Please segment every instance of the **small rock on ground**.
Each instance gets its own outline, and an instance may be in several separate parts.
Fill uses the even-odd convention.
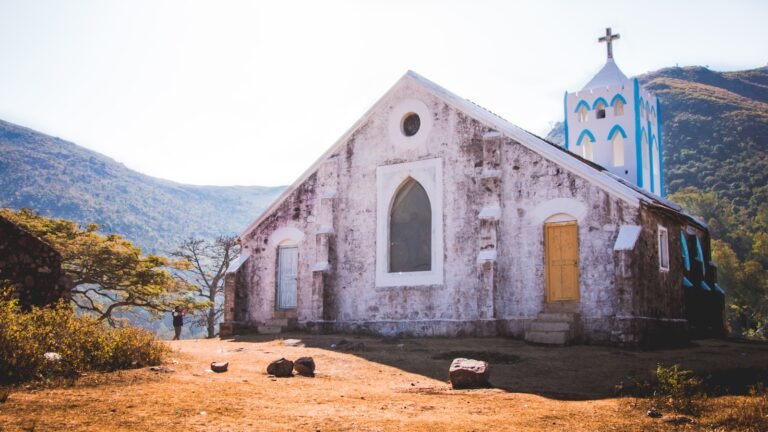
[[[227,371],[228,369],[228,362],[212,362],[210,366],[210,367],[213,372],[222,373]]]
[[[294,366],[293,362],[284,358],[281,358],[270,363],[267,368],[267,374],[272,375],[276,377],[291,377]]]
[[[479,388],[485,388],[490,387],[490,366],[486,361],[462,358],[457,358],[453,360],[449,369],[449,379],[454,389]]]
[[[171,373],[172,373],[176,371],[174,369],[163,366],[153,366],[149,368],[149,370],[154,372]]]
[[[310,377],[314,377],[315,363],[312,357],[302,357],[297,359],[294,363],[294,370],[300,375]]]

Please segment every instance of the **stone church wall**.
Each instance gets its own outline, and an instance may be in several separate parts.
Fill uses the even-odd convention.
[[[0,288],[7,284],[11,287],[13,296],[19,299],[20,304],[25,310],[33,306],[47,306],[63,298],[69,298],[72,285],[70,280],[63,273],[61,269],[61,255],[49,245],[5,218],[0,217]]]
[[[312,331],[334,331],[423,336],[444,335],[506,335],[520,337],[546,305],[544,225],[547,220],[569,218],[578,222],[580,299],[578,310],[582,341],[598,343],[642,344],[639,334],[685,330],[680,324],[679,270],[659,274],[656,225],[667,225],[672,245],[681,227],[661,215],[626,202],[521,144],[499,134],[486,125],[465,115],[414,83],[405,83],[385,99],[326,160],[241,242],[250,256],[228,287],[235,297],[231,316],[245,326],[266,322],[276,316],[277,247],[285,240],[298,245],[298,306],[295,312],[300,327]],[[405,176],[415,160],[430,163],[438,159],[442,181],[438,188],[442,201],[443,279],[441,283],[391,286],[377,279],[377,242],[388,242],[388,238],[377,238],[377,200],[392,198],[380,196],[379,167],[397,170],[401,165]],[[413,109],[422,109],[423,137],[404,141],[392,129],[392,123]],[[640,225],[643,231],[634,251],[615,252],[613,248],[621,225]],[[670,247],[670,261],[679,266],[679,248]]]

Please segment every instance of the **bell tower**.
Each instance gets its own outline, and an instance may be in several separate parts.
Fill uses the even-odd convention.
[[[660,196],[664,195],[664,180],[661,153],[662,146],[661,131],[661,107],[658,98],[640,85],[636,78],[628,79],[615,63],[613,55],[613,43],[621,37],[607,27],[605,35],[599,38],[597,42],[606,43],[607,53],[606,63],[590,81],[580,90],[572,93],[566,92],[564,99],[564,115],[565,149],[602,166],[615,175],[647,191]]]

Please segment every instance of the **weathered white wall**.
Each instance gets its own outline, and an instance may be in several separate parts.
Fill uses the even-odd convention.
[[[522,336],[526,326],[544,308],[545,294],[543,223],[549,216],[567,214],[578,220],[581,313],[587,339],[608,340],[620,298],[615,287],[614,243],[620,224],[639,224],[639,208],[627,203],[509,138],[500,137],[501,209],[496,240],[496,281],[489,292],[477,257],[482,247],[480,210],[489,203],[482,176],[489,169],[483,151],[483,136],[492,129],[458,111],[415,83],[407,81],[391,93],[337,151],[242,242],[252,255],[246,264],[248,288],[248,319],[259,323],[274,317],[277,233],[290,233],[299,244],[298,321],[310,329],[324,324],[338,330],[379,332],[384,334],[407,333],[418,335],[503,334]],[[377,196],[377,167],[436,158],[442,162],[443,197],[444,283],[437,285],[377,286],[375,277],[377,245],[377,220],[377,200],[390,198]],[[412,139],[405,139],[394,125],[408,112],[418,112],[423,118],[421,131]]]

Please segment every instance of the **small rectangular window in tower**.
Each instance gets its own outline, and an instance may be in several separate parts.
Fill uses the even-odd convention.
[[[596,104],[596,118],[598,119],[602,119],[606,117],[605,106],[605,104],[601,101]]]
[[[658,240],[659,262],[659,266],[661,271],[669,271],[670,266],[669,265],[669,242],[668,233],[667,229],[661,226],[658,226]]]

